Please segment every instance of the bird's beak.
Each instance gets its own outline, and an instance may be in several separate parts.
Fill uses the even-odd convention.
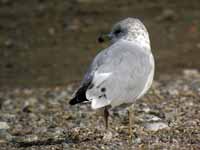
[[[112,38],[112,34],[111,33],[109,34],[103,34],[98,37],[98,42],[101,43],[108,41],[110,41]]]

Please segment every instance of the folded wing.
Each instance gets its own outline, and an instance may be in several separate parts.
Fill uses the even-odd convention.
[[[127,103],[131,102],[136,99],[138,95],[142,92],[148,79],[148,75],[152,70],[152,66],[150,62],[150,58],[148,52],[137,46],[129,42],[117,42],[97,55],[88,70],[75,97],[77,97],[81,93],[84,97],[83,101],[88,100],[92,102],[92,108],[95,109],[103,107],[107,105],[112,105],[113,107],[119,105],[123,103]],[[80,91],[84,91],[84,94]],[[84,90],[82,90],[84,86]]]

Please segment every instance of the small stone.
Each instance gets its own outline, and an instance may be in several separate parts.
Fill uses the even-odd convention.
[[[65,143],[63,143],[63,148],[64,150],[68,150],[72,148],[71,147],[69,144]]]
[[[149,114],[145,114],[140,116],[140,120],[143,122],[157,121],[159,121],[162,119],[157,116]]]
[[[111,140],[113,136],[112,132],[106,132],[103,137],[103,140],[106,141],[110,141]]]
[[[150,112],[150,108],[149,107],[145,107],[144,106],[143,111],[146,113]]]
[[[31,95],[33,92],[33,90],[29,89],[24,89],[24,91],[23,91],[25,95]]]
[[[26,143],[38,141],[38,136],[36,135],[26,135],[28,136],[18,137],[12,140],[16,141],[15,140],[17,141],[15,142],[20,142],[18,143],[22,142]]]
[[[39,134],[38,133],[42,134],[40,133],[46,133],[47,132],[47,128],[45,127],[40,127],[36,129],[35,132],[35,133]]]
[[[168,128],[168,125],[162,122],[156,122],[152,123],[147,123],[144,125],[144,129],[145,128],[148,130],[152,131],[156,131],[166,128]]]
[[[194,69],[186,69],[182,71],[184,72],[183,73],[185,77],[200,77],[200,72],[199,74],[198,70]]]
[[[173,88],[174,89],[171,88],[169,89],[168,90],[168,91],[171,96],[175,96],[179,95],[179,91],[178,90]]]
[[[13,137],[5,130],[0,130],[0,140],[2,140],[0,143],[2,142],[6,142],[11,141]]]
[[[31,97],[25,101],[24,104],[24,108],[27,107],[32,106],[37,103],[37,99],[33,97]]]
[[[3,144],[8,142],[5,140],[1,140],[0,138],[0,144]]]
[[[200,49],[200,43],[198,43],[197,42],[196,47]]]
[[[0,116],[3,118],[7,120],[15,119],[16,115],[7,113],[0,113]]]
[[[54,34],[55,36],[56,30],[55,32],[55,28],[52,27],[48,29],[49,34],[53,36]]]
[[[191,87],[194,91],[200,92],[200,80],[196,80],[192,82]]]
[[[55,138],[57,138],[63,134],[64,133],[64,129],[58,127],[56,128],[55,129],[54,134]]]
[[[0,130],[6,130],[10,128],[8,124],[6,123],[8,122],[0,122]]]
[[[135,140],[133,137],[133,143],[136,144],[141,144],[142,142],[141,138],[136,138]]]
[[[37,101],[37,99],[33,97],[30,98],[26,100],[28,101],[25,101],[23,108],[23,112],[27,112],[28,113],[32,112],[32,106],[34,106],[34,105]]]

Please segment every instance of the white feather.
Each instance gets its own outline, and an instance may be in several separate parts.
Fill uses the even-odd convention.
[[[98,86],[106,80],[112,73],[111,72],[105,73],[101,73],[95,72],[94,77],[93,84],[94,82],[95,86]]]
[[[150,56],[150,63],[152,67],[150,74],[144,87],[144,88],[140,94],[138,95],[136,99],[138,99],[142,97],[148,90],[150,88],[153,81],[154,73],[155,70],[154,59],[151,53]]]
[[[104,107],[110,104],[110,101],[106,100],[105,99],[101,100],[94,98],[93,99],[91,105],[92,109],[96,109]]]
[[[112,73],[111,72],[105,73],[98,73],[97,71],[94,75],[94,77],[93,81],[94,87],[92,89],[88,89],[86,92],[86,98],[90,101],[91,101],[92,104],[91,105],[92,109],[97,109],[105,106],[110,104],[110,101],[104,98],[103,97],[100,101],[98,97],[99,97],[98,85],[99,87],[103,82],[107,80]]]

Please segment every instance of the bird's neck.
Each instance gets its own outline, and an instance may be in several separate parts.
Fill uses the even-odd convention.
[[[143,50],[147,52],[151,52],[151,48],[150,41],[149,39],[145,39],[142,37],[138,36],[137,38],[130,38],[128,37],[120,39],[121,40],[126,42],[130,42],[130,43],[138,46],[142,48]]]
[[[133,31],[135,32],[131,32],[124,37],[123,39],[134,43],[138,45],[140,47],[142,47],[146,49],[147,50],[151,50],[150,40],[149,37],[148,32],[144,31],[146,32],[141,32]]]

